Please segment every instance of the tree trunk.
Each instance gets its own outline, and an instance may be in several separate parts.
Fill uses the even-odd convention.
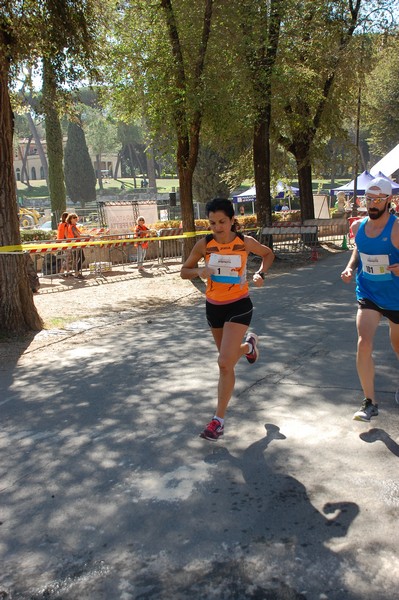
[[[22,161],[21,174],[21,182],[27,185],[28,189],[30,189],[31,188],[29,180],[29,174],[27,166],[27,163],[29,152],[31,141],[33,136],[31,135],[30,135],[27,142],[23,156],[19,145],[18,147],[20,156]]]
[[[43,167],[44,177],[48,185],[48,165],[46,155],[43,149],[42,143],[38,132],[36,126],[30,113],[31,112],[27,112],[27,117],[30,129],[38,152],[42,167]]]
[[[185,153],[182,149],[182,144],[179,144],[177,155],[177,159],[179,178],[180,201],[183,227],[184,232],[195,232],[195,223],[192,197],[193,191],[193,169],[191,169],[184,157]],[[187,258],[195,244],[196,240],[195,236],[184,239],[183,250],[183,261]]]
[[[256,190],[256,204],[257,222],[260,227],[267,227],[272,225],[272,213],[270,189],[270,156],[269,133],[269,128],[266,117],[261,123],[254,128],[253,145],[253,155],[254,171]]]
[[[14,123],[8,88],[9,74],[9,65],[8,60],[0,50],[0,246],[20,246],[20,239],[18,209],[16,199],[16,187],[13,163],[13,137]],[[6,336],[19,334],[29,331],[40,330],[43,324],[34,304],[32,292],[29,283],[26,262],[22,253],[16,254],[9,254],[0,252],[0,335]]]
[[[103,180],[101,170],[101,154],[97,154],[96,156],[97,168],[97,178],[100,190],[102,191],[104,189],[103,186]]]
[[[136,172],[134,160],[135,154],[136,156],[134,147],[132,143],[128,143],[127,145],[128,157],[130,162],[131,172],[131,176],[133,179],[134,184],[134,188],[137,188]]]
[[[122,151],[118,152],[117,159],[114,170],[113,177],[116,181],[118,178],[118,171],[121,166],[121,152]],[[122,178],[122,171],[120,177]]]
[[[134,160],[135,152],[134,147],[132,143],[129,143],[128,146],[129,157],[131,168],[131,177],[133,178],[134,188],[137,188],[136,170]]]
[[[156,189],[156,185],[155,164],[153,150],[153,146],[149,146],[146,151],[147,174],[148,175],[149,187],[155,189]]]
[[[296,158],[300,195],[301,217],[302,223],[306,220],[315,218],[314,209],[314,205],[312,185],[312,170],[309,161],[305,159],[305,157],[301,155],[295,154],[295,160]],[[308,157],[309,155],[308,150],[307,155]]]

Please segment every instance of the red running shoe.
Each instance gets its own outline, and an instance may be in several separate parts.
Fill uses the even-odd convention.
[[[252,351],[249,353],[245,355],[249,363],[252,364],[256,362],[259,356],[258,343],[258,336],[254,333],[248,333],[246,337],[245,342],[250,344],[252,347]]]
[[[224,425],[222,425],[218,419],[213,419],[205,428],[200,434],[200,437],[206,439],[210,441],[217,441],[217,439],[223,435],[224,431]]]

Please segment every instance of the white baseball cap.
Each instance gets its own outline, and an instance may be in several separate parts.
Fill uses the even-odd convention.
[[[384,194],[390,196],[392,195],[392,186],[389,180],[382,177],[376,177],[368,182],[365,191],[365,196],[369,193],[374,194]]]

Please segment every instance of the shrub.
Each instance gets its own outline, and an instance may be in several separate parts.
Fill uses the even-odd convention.
[[[20,234],[21,236],[21,242],[25,243],[35,241],[47,241],[51,240],[56,239],[57,235],[57,231],[47,230],[48,231],[41,230],[37,230],[31,229],[33,230],[21,230]]]
[[[154,229],[158,231],[161,229],[172,228],[180,228],[180,221],[178,220],[171,220],[167,221],[160,221],[148,227],[151,229]]]

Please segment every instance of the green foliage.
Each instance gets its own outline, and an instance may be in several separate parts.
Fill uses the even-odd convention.
[[[93,64],[95,41],[100,38],[108,16],[109,4],[94,0],[71,0],[67,2],[56,0],[24,0],[24,2],[12,0],[3,0],[1,7],[1,45],[6,44],[8,54],[16,70],[23,61],[37,68],[40,59],[49,58],[53,59],[58,83],[80,80],[88,71],[93,72]]]
[[[64,152],[64,169],[67,194],[73,203],[80,202],[83,206],[85,202],[94,201],[96,198],[96,177],[85,139],[84,131],[80,125],[71,121],[68,126],[68,137]]]
[[[57,232],[55,231],[49,231],[37,230],[33,229],[31,230],[21,230],[21,242],[25,243],[29,242],[38,241],[44,241],[51,240],[56,238]]]
[[[118,141],[118,128],[114,121],[109,117],[104,114],[102,110],[98,108],[94,109],[86,106],[82,119],[84,124],[87,143],[94,154],[100,155],[107,152],[113,152],[119,149],[120,145]]]
[[[381,41],[385,41],[384,47],[376,46],[375,50],[378,54],[378,63],[366,81],[366,85],[362,88],[363,110],[362,117],[368,124],[370,133],[369,138],[373,151],[382,156],[398,144],[399,116],[399,80],[398,76],[399,68],[399,43],[396,35]]]
[[[230,190],[224,179],[226,171],[228,167],[228,162],[221,156],[210,148],[201,146],[199,151],[198,160],[193,177],[193,197],[194,201],[205,203],[214,197],[229,197]]]

